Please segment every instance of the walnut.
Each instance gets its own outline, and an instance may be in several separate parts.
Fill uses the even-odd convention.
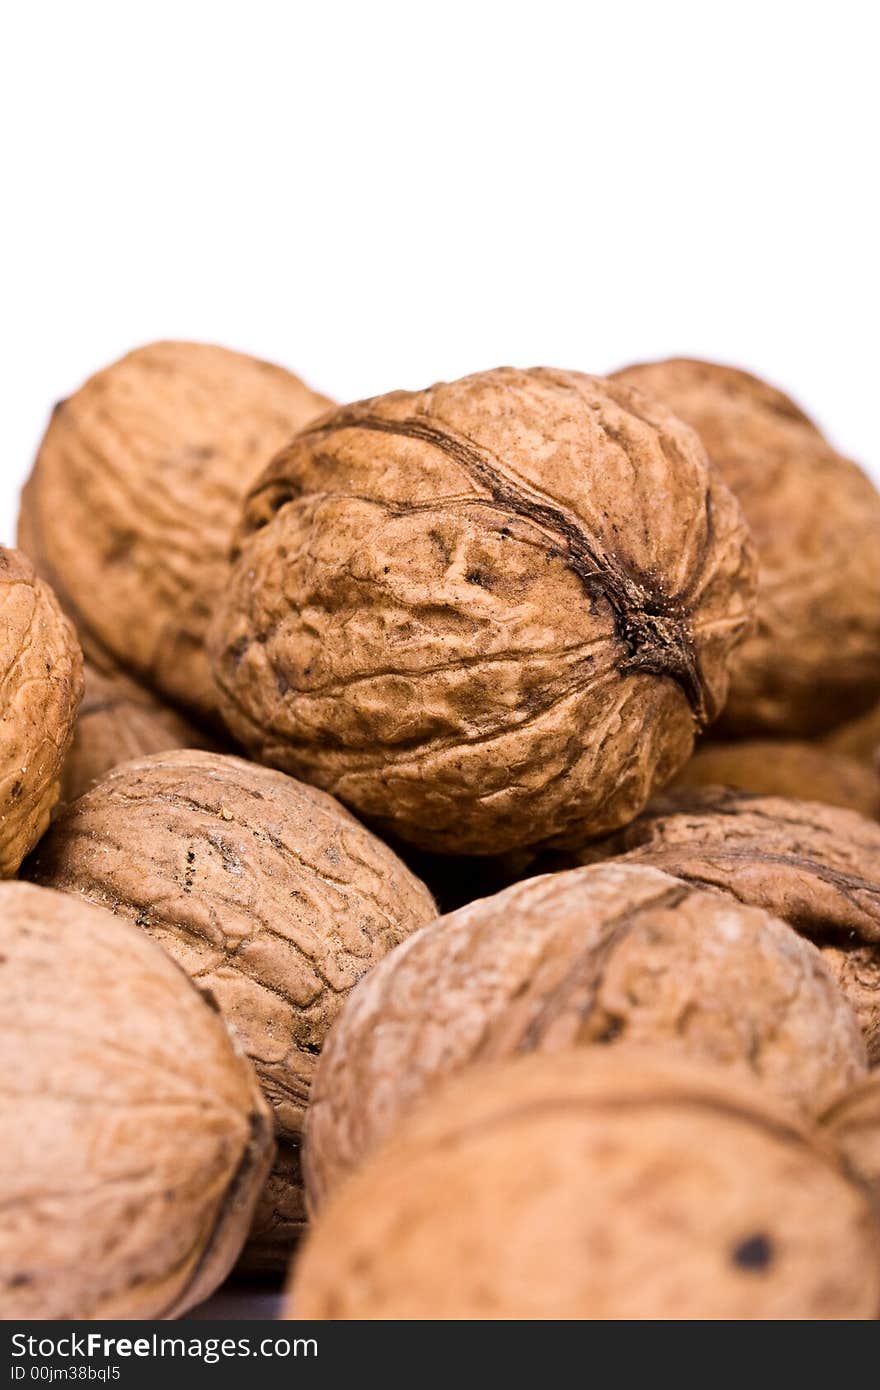
[[[880,1208],[880,1071],[875,1070],[869,1076],[853,1087],[831,1105],[822,1117],[824,1131],[842,1151],[854,1170],[870,1187]]]
[[[880,1226],[868,1195],[831,1148],[771,1103],[769,1096],[725,1072],[630,1049],[594,1050],[516,1058],[459,1076],[404,1120],[390,1143],[367,1160],[322,1212],[296,1266],[287,1315],[307,1319],[874,1319],[880,1300]]]
[[[11,877],[46,828],[59,795],[59,776],[70,744],[82,690],[82,657],[73,629],[47,585],[36,576],[30,562],[20,553],[0,546],[0,820],[0,877]]]
[[[64,810],[24,869],[33,880],[91,901],[139,924],[215,997],[253,1063],[274,1112],[278,1136],[284,1145],[271,1192],[259,1209],[249,1257],[258,1265],[285,1263],[299,1197],[298,1149],[312,1071],[325,1037],[349,989],[386,952],[436,915],[430,894],[396,857],[326,794],[274,771],[228,756],[196,751],[172,751],[122,765]]]
[[[9,1320],[172,1318],[209,1295],[225,1277],[241,1245],[272,1154],[271,1118],[251,1068],[237,1051],[215,1010],[170,959],[141,933],[82,901],[20,882],[0,886],[0,1063],[4,1080],[0,1109],[0,1316]]]
[[[749,1073],[802,1113],[814,1112],[865,1072],[865,1054],[857,1023],[816,950],[781,921],[648,868],[613,863],[532,879],[462,909],[426,927],[385,958],[351,995],[318,1063],[307,1124],[306,1169],[310,1203],[316,1205],[396,1126],[402,1114],[437,1085],[438,1080],[477,1061],[494,1060],[531,1050],[556,1051],[576,1046],[637,1044],[663,1051],[678,1051]]]
[[[756,739],[725,743],[707,742],[700,747],[678,775],[670,789],[713,786],[726,786],[761,795],[780,796],[847,807],[869,817],[880,818],[880,779],[875,772],[853,758],[813,744],[791,740]]]
[[[751,622],[754,580],[750,543],[736,503],[707,465],[699,440],[664,409],[622,385],[561,371],[502,368],[415,393],[397,392],[339,410],[300,436],[274,460],[248,496],[239,558],[212,629],[211,644],[223,713],[235,737],[257,757],[324,787],[385,830],[432,851],[485,854],[539,841],[574,843],[630,820],[656,785],[666,783],[690,753],[695,732],[714,718],[726,698],[728,656]]]
[[[81,630],[88,655],[102,645],[119,663],[170,700],[202,716],[214,713],[216,696],[203,648],[204,632],[226,572],[228,550],[242,496],[260,470],[287,438],[330,404],[283,369],[225,349],[201,344],[166,342],[139,348],[99,373],[54,411],[22,498],[18,541],[52,585]]]
[[[742,505],[757,546],[760,568],[757,630],[738,651],[733,664],[730,697],[720,724],[736,733],[811,734],[859,713],[880,696],[880,495],[860,468],[834,451],[810,420],[785,395],[745,372],[706,362],[676,359],[629,367],[614,376],[655,395],[698,431],[712,459]]]
[[[61,795],[64,801],[73,800],[120,763],[142,756],[174,749],[194,748],[209,749],[217,747],[213,739],[120,670],[101,670],[87,660],[85,667],[85,693],[76,724],[72,744],[63,768]]]
[[[719,889],[779,916],[816,943],[858,1017],[864,1031],[870,1062],[880,1062],[880,826],[846,809],[776,797],[759,797],[720,788],[685,790],[659,799],[637,820],[616,835],[575,855],[556,856],[552,865],[564,868],[622,853],[628,863],[652,865],[694,885]],[[536,860],[533,870],[549,868],[550,859]]]
[[[825,737],[825,745],[830,749],[858,760],[876,770],[880,769],[880,704],[876,704],[865,714],[854,720],[841,725]]]

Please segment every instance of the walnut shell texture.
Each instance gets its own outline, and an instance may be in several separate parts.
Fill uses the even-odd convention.
[[[229,756],[187,750],[155,755],[120,766],[63,811],[24,869],[33,880],[85,899],[139,924],[203,986],[210,990],[252,1061],[274,1112],[279,1139],[298,1149],[314,1062],[347,992],[386,952],[437,914],[431,895],[392,853],[326,794],[275,771]],[[261,1204],[255,1224],[254,1262],[284,1259],[289,1251],[280,1249],[292,1225],[289,1200],[284,1211]],[[298,1188],[298,1155],[284,1148],[283,1171]]]
[[[226,1275],[244,1240],[273,1151],[271,1117],[251,1067],[234,1046],[216,1011],[179,968],[143,934],[84,902],[25,883],[0,885],[0,1059],[4,1081],[0,1113],[0,1313],[6,1319],[120,1319],[173,1317],[208,1296]]]
[[[387,956],[350,996],[318,1062],[307,1123],[306,1169],[310,1204],[316,1207],[441,1079],[476,1062],[502,1059],[523,1052],[634,1044],[736,1067],[807,1115],[824,1105],[866,1072],[864,1045],[856,1022],[816,949],[785,924],[758,909],[744,907],[719,894],[703,892],[655,870],[613,863],[525,881],[436,921]]]
[[[81,652],[73,629],[48,586],[37,577],[29,560],[22,553],[0,547],[0,877],[11,877],[46,828],[59,795],[61,770],[70,745],[83,686]]]
[[[743,903],[759,906],[785,920],[816,943],[861,1022],[871,1063],[880,1062],[880,826],[847,809],[777,797],[761,797],[719,788],[680,791],[657,799],[642,816],[615,836],[576,855],[556,856],[555,867],[569,868],[574,862],[594,862],[611,854],[624,854],[628,863],[649,864],[694,885],[727,891]],[[536,862],[535,868],[550,867],[547,859]]]
[[[760,569],[757,629],[739,650],[733,662],[730,695],[719,725],[737,734],[805,735],[819,732],[858,713],[880,697],[880,494],[858,466],[836,453],[802,411],[782,393],[746,372],[707,362],[673,359],[630,367],[614,376],[659,398],[699,433],[713,462],[740,502],[756,542]]]
[[[848,808],[868,817],[880,818],[880,775],[855,759],[814,744],[792,740],[755,739],[724,743],[708,742],[699,747],[671,785],[670,791],[689,787],[726,786],[756,794],[786,797],[807,801],[817,801]]]
[[[124,667],[172,701],[200,715],[214,714],[216,697],[203,646],[206,626],[226,575],[229,546],[244,492],[285,440],[331,404],[284,369],[219,347],[183,342],[159,342],[137,349],[94,376],[54,411],[22,498],[18,541],[52,585],[82,632],[89,652],[94,638]]]
[[[152,692],[118,670],[106,673],[87,661],[85,667],[85,692],[76,723],[72,744],[64,765],[61,783],[61,796],[64,801],[74,800],[119,764],[140,757],[173,749],[215,749],[217,742],[186,719],[175,709],[162,703]]]
[[[874,1319],[880,1305],[880,1226],[866,1190],[831,1149],[776,1108],[760,1090],[739,1084],[731,1073],[647,1054],[636,1048],[535,1055],[473,1070],[455,1079],[404,1120],[392,1141],[366,1161],[319,1217],[295,1267],[288,1316],[309,1319]]]
[[[831,1105],[822,1118],[822,1125],[826,1133],[845,1155],[855,1172],[871,1187],[880,1210],[880,1071],[874,1070],[869,1076],[853,1087]]]
[[[276,458],[249,494],[239,559],[212,630],[211,643],[224,716],[235,737],[259,759],[324,787],[371,821],[426,849],[487,855],[540,839],[567,844],[625,822],[688,757],[696,729],[715,717],[726,696],[728,656],[751,622],[755,576],[750,542],[736,502],[708,466],[699,440],[664,409],[621,385],[561,371],[502,368],[418,392],[398,392],[342,408],[302,434]]]

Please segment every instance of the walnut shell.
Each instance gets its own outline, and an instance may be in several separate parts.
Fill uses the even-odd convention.
[[[825,745],[831,750],[855,759],[876,770],[880,769],[880,704],[876,704],[865,714],[854,720],[841,725],[825,737]]]
[[[533,1050],[556,1051],[576,1046],[638,1044],[739,1068],[773,1090],[784,1102],[809,1115],[866,1072],[864,1045],[856,1022],[816,949],[781,921],[718,894],[702,892],[653,869],[613,863],[525,881],[436,921],[387,956],[352,993],[325,1047],[316,1071],[307,1123],[306,1169],[309,1199],[315,1207],[440,1079],[471,1064]]]
[[[880,1062],[880,826],[846,809],[773,797],[759,797],[720,788],[683,791],[657,799],[639,819],[614,836],[575,855],[557,856],[555,867],[569,867],[575,862],[593,862],[613,854],[625,854],[626,862],[652,865],[696,886],[716,888],[777,915],[815,942],[857,1015],[865,1035],[869,1061]],[[549,868],[549,858],[536,862],[534,868]]]
[[[837,454],[803,412],[779,391],[747,373],[708,362],[674,359],[628,367],[614,377],[656,396],[699,433],[711,458],[740,502],[755,539],[760,567],[757,629],[737,653],[732,666],[730,696],[719,724],[734,733],[812,734],[860,712],[880,696],[880,495],[866,475],[853,463]]]
[[[274,453],[294,432],[331,404],[284,369],[216,346],[162,341],[137,349],[97,374],[54,411],[22,498],[18,541],[52,585],[81,630],[90,655],[96,640],[121,664],[172,701],[202,716],[215,713],[216,697],[203,646],[205,630],[226,575],[229,545],[244,492]]]
[[[691,751],[694,730],[714,718],[726,695],[728,656],[752,620],[754,576],[750,543],[737,505],[707,465],[699,440],[665,410],[625,387],[572,373],[504,368],[412,393],[398,392],[341,409],[304,433],[277,457],[249,493],[240,555],[210,639],[223,712],[233,735],[259,758],[326,788],[375,823],[429,850],[483,854],[540,841],[574,843],[631,819],[655,785],[667,782]]]
[[[82,657],[73,629],[47,585],[36,576],[30,562],[20,553],[0,546],[0,877],[11,877],[46,828],[59,795],[59,777],[72,737],[77,711],[82,695]]]
[[[274,1187],[295,1186],[284,1207],[260,1203],[252,1245],[255,1263],[287,1263],[291,1203],[299,1201],[298,1148],[312,1072],[322,1044],[348,990],[393,946],[437,914],[431,895],[393,854],[325,793],[271,770],[233,757],[188,750],[160,754],[122,765],[63,811],[24,869],[29,878],[98,904],[146,929],[214,997],[250,1056],[274,1112],[278,1137],[295,1151],[284,1150]]]
[[[456,1079],[404,1120],[394,1139],[345,1184],[315,1225],[295,1268],[288,1316],[307,1319],[874,1319],[880,1306],[880,1226],[868,1195],[831,1148],[730,1073],[625,1049],[595,1050],[526,1057],[471,1071]]]
[[[670,791],[691,787],[724,786],[760,795],[782,796],[807,801],[817,801],[848,808],[875,819],[880,817],[880,776],[855,759],[809,743],[790,740],[755,739],[723,743],[709,742],[699,747],[671,785]]]
[[[64,765],[61,783],[61,796],[64,801],[74,800],[119,764],[142,756],[174,749],[215,749],[217,742],[186,719],[176,710],[164,704],[148,690],[118,670],[108,673],[87,662],[85,666],[85,692],[76,723],[72,744]]]
[[[880,1210],[880,1071],[875,1070],[869,1076],[853,1087],[832,1104],[822,1118],[822,1124],[825,1132],[844,1154],[858,1176],[870,1186]]]
[[[0,885],[0,1065],[4,1079],[0,1111],[0,1316],[10,1320],[172,1318],[209,1295],[226,1275],[242,1244],[273,1151],[271,1118],[251,1068],[233,1045],[216,1011],[177,966],[141,933],[82,901],[26,884]]]

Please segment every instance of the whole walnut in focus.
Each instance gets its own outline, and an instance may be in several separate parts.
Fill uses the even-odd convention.
[[[92,377],[74,395],[55,408],[22,498],[18,542],[53,586],[80,630],[89,656],[100,644],[124,667],[172,701],[200,715],[213,716],[217,700],[203,647],[205,630],[226,576],[230,541],[243,496],[264,465],[288,438],[331,404],[284,369],[219,347],[183,342],[159,342],[137,349]]]
[[[690,787],[725,786],[760,795],[787,797],[805,801],[818,801],[851,809],[869,817],[880,818],[880,779],[876,772],[855,759],[814,744],[789,740],[738,740],[730,743],[707,742],[698,749],[673,782],[669,791]]]
[[[61,787],[62,801],[74,800],[119,764],[139,757],[173,749],[213,749],[216,743],[174,709],[164,704],[148,690],[117,669],[100,669],[87,660],[85,667],[85,692],[76,723],[72,745],[64,764]]]
[[[685,790],[657,799],[640,818],[617,834],[577,854],[553,857],[555,869],[622,855],[627,863],[651,865],[696,886],[721,889],[747,904],[758,906],[780,917],[815,942],[861,1022],[871,1063],[880,1062],[880,826],[852,811],[831,806],[776,797],[758,797],[721,788]],[[533,870],[551,867],[549,856],[535,862]]]
[[[880,1226],[868,1194],[830,1147],[795,1122],[759,1089],[744,1085],[730,1073],[624,1048],[535,1055],[469,1071],[404,1119],[391,1142],[371,1156],[322,1212],[295,1267],[288,1316],[307,1319],[874,1319],[880,1304]]]
[[[636,1044],[737,1068],[757,1078],[785,1104],[810,1115],[866,1072],[865,1053],[858,1025],[815,948],[780,921],[719,894],[701,891],[650,868],[613,863],[527,880],[438,920],[392,951],[352,992],[318,1063],[307,1122],[306,1168],[309,1203],[317,1205],[439,1080],[477,1061],[496,1060],[528,1051]]]
[[[437,914],[429,893],[395,855],[326,794],[282,774],[233,757],[189,750],[168,752],[122,765],[63,811],[24,869],[31,879],[90,901],[140,925],[213,995],[252,1060],[275,1115],[280,1155],[267,1196],[259,1208],[247,1259],[253,1267],[283,1267],[303,1219],[298,1149],[312,1071],[325,1037],[349,989],[393,946]]]
[[[324,787],[382,828],[430,851],[488,854],[532,843],[572,844],[626,822],[688,758],[696,732],[715,717],[726,698],[728,657],[751,623],[755,578],[750,542],[736,502],[710,468],[697,437],[666,410],[623,385],[562,371],[501,368],[415,393],[398,392],[341,409],[301,435],[275,459],[249,493],[238,559],[212,629],[211,644],[222,710],[233,735],[259,759]]]
[[[0,877],[11,877],[46,828],[59,795],[59,777],[70,744],[83,686],[81,653],[71,622],[63,615],[50,588],[36,576],[30,562],[20,553],[0,546]]]
[[[781,392],[745,372],[707,362],[673,359],[625,368],[614,377],[655,395],[700,434],[711,459],[741,504],[757,546],[760,570],[757,630],[739,650],[732,666],[730,696],[720,723],[732,733],[814,734],[859,713],[880,697],[880,494],[857,465],[838,455],[804,413]]]
[[[9,1319],[156,1319],[176,1316],[209,1295],[222,1281],[241,1247],[273,1152],[271,1118],[251,1068],[235,1048],[216,1011],[172,961],[141,933],[85,902],[19,882],[0,886],[0,1068],[0,1316]]]

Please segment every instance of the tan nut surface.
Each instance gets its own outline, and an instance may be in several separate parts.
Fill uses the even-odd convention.
[[[209,1295],[225,1277],[242,1244],[273,1152],[271,1117],[251,1068],[234,1046],[217,1013],[178,967],[140,932],[83,902],[29,884],[0,885],[0,1134],[0,1315],[7,1319],[119,1319],[173,1317]]]
[[[870,1185],[880,1209],[880,1070],[876,1070],[832,1104],[822,1118],[822,1125],[825,1132],[842,1151],[858,1175]]]
[[[184,718],[178,711],[163,703],[150,691],[120,671],[106,672],[87,661],[85,667],[85,692],[76,723],[72,745],[64,764],[61,787],[61,800],[72,801],[121,763],[143,756],[175,749],[208,749],[215,746],[211,737]]]
[[[238,561],[212,630],[211,644],[224,714],[235,737],[260,758],[326,788],[374,822],[429,850],[489,854],[532,842],[568,843],[626,822],[689,756],[695,731],[714,718],[726,698],[728,658],[752,620],[754,575],[751,547],[737,504],[713,472],[695,435],[664,410],[623,385],[561,371],[502,368],[414,393],[397,392],[340,409],[283,450],[249,493]]]
[[[273,453],[295,432],[330,404],[284,369],[225,349],[196,343],[160,342],[138,349],[96,374],[54,411],[23,494],[18,541],[54,587],[84,635],[88,650],[94,637],[123,665],[172,701],[203,715],[215,711],[215,694],[203,648],[204,632],[226,575],[229,544],[243,494]]]
[[[555,864],[568,868],[575,859],[593,862],[614,853],[626,855],[627,862],[653,865],[696,886],[718,888],[784,919],[817,944],[861,1022],[871,1063],[880,1062],[880,825],[843,808],[776,797],[761,797],[719,788],[683,790],[657,799],[639,819],[614,836],[573,856],[559,856]]]
[[[633,1043],[729,1066],[760,1081],[786,1104],[809,1115],[865,1073],[865,1050],[858,1026],[816,949],[781,921],[648,868],[613,863],[531,879],[437,920],[392,952],[352,993],[318,1063],[307,1122],[306,1170],[310,1203],[316,1207],[441,1079],[471,1064],[526,1052]]]
[[[832,750],[859,760],[876,771],[880,771],[880,702],[857,719],[840,726],[825,737],[826,745]]]
[[[588,1050],[520,1058],[462,1074],[404,1120],[392,1141],[369,1158],[320,1215],[295,1270],[288,1316],[326,1320],[417,1318],[444,1319],[874,1319],[880,1306],[879,1224],[867,1194],[836,1154],[774,1106],[760,1089],[742,1085],[728,1072],[642,1054],[638,1049]]]
[[[880,775],[854,758],[814,744],[792,740],[755,739],[723,743],[707,742],[698,749],[673,782],[670,792],[682,787],[726,786],[756,794],[787,797],[845,807],[876,819],[880,816]]]
[[[47,585],[36,576],[29,560],[20,553],[0,546],[0,877],[14,876],[22,860],[47,827],[52,810],[58,799],[61,770],[70,744],[82,691],[82,657],[74,631]]]
[[[228,756],[188,750],[156,755],[123,765],[65,809],[26,866],[29,878],[100,905],[140,925],[215,997],[253,1063],[274,1112],[279,1139],[293,1145],[293,1156],[285,1147],[281,1158],[293,1189],[283,1209],[260,1207],[254,1238],[254,1262],[284,1262],[295,1223],[290,1204],[301,1204],[297,1152],[315,1059],[348,991],[387,951],[436,915],[432,898],[395,855],[326,794],[275,771]]]
[[[629,367],[614,376],[659,398],[699,433],[713,462],[740,502],[756,542],[760,566],[758,626],[734,659],[730,696],[720,723],[738,733],[808,734],[818,732],[860,712],[880,696],[880,494],[858,466],[836,453],[806,416],[785,395],[747,373],[708,362],[675,359]]]

